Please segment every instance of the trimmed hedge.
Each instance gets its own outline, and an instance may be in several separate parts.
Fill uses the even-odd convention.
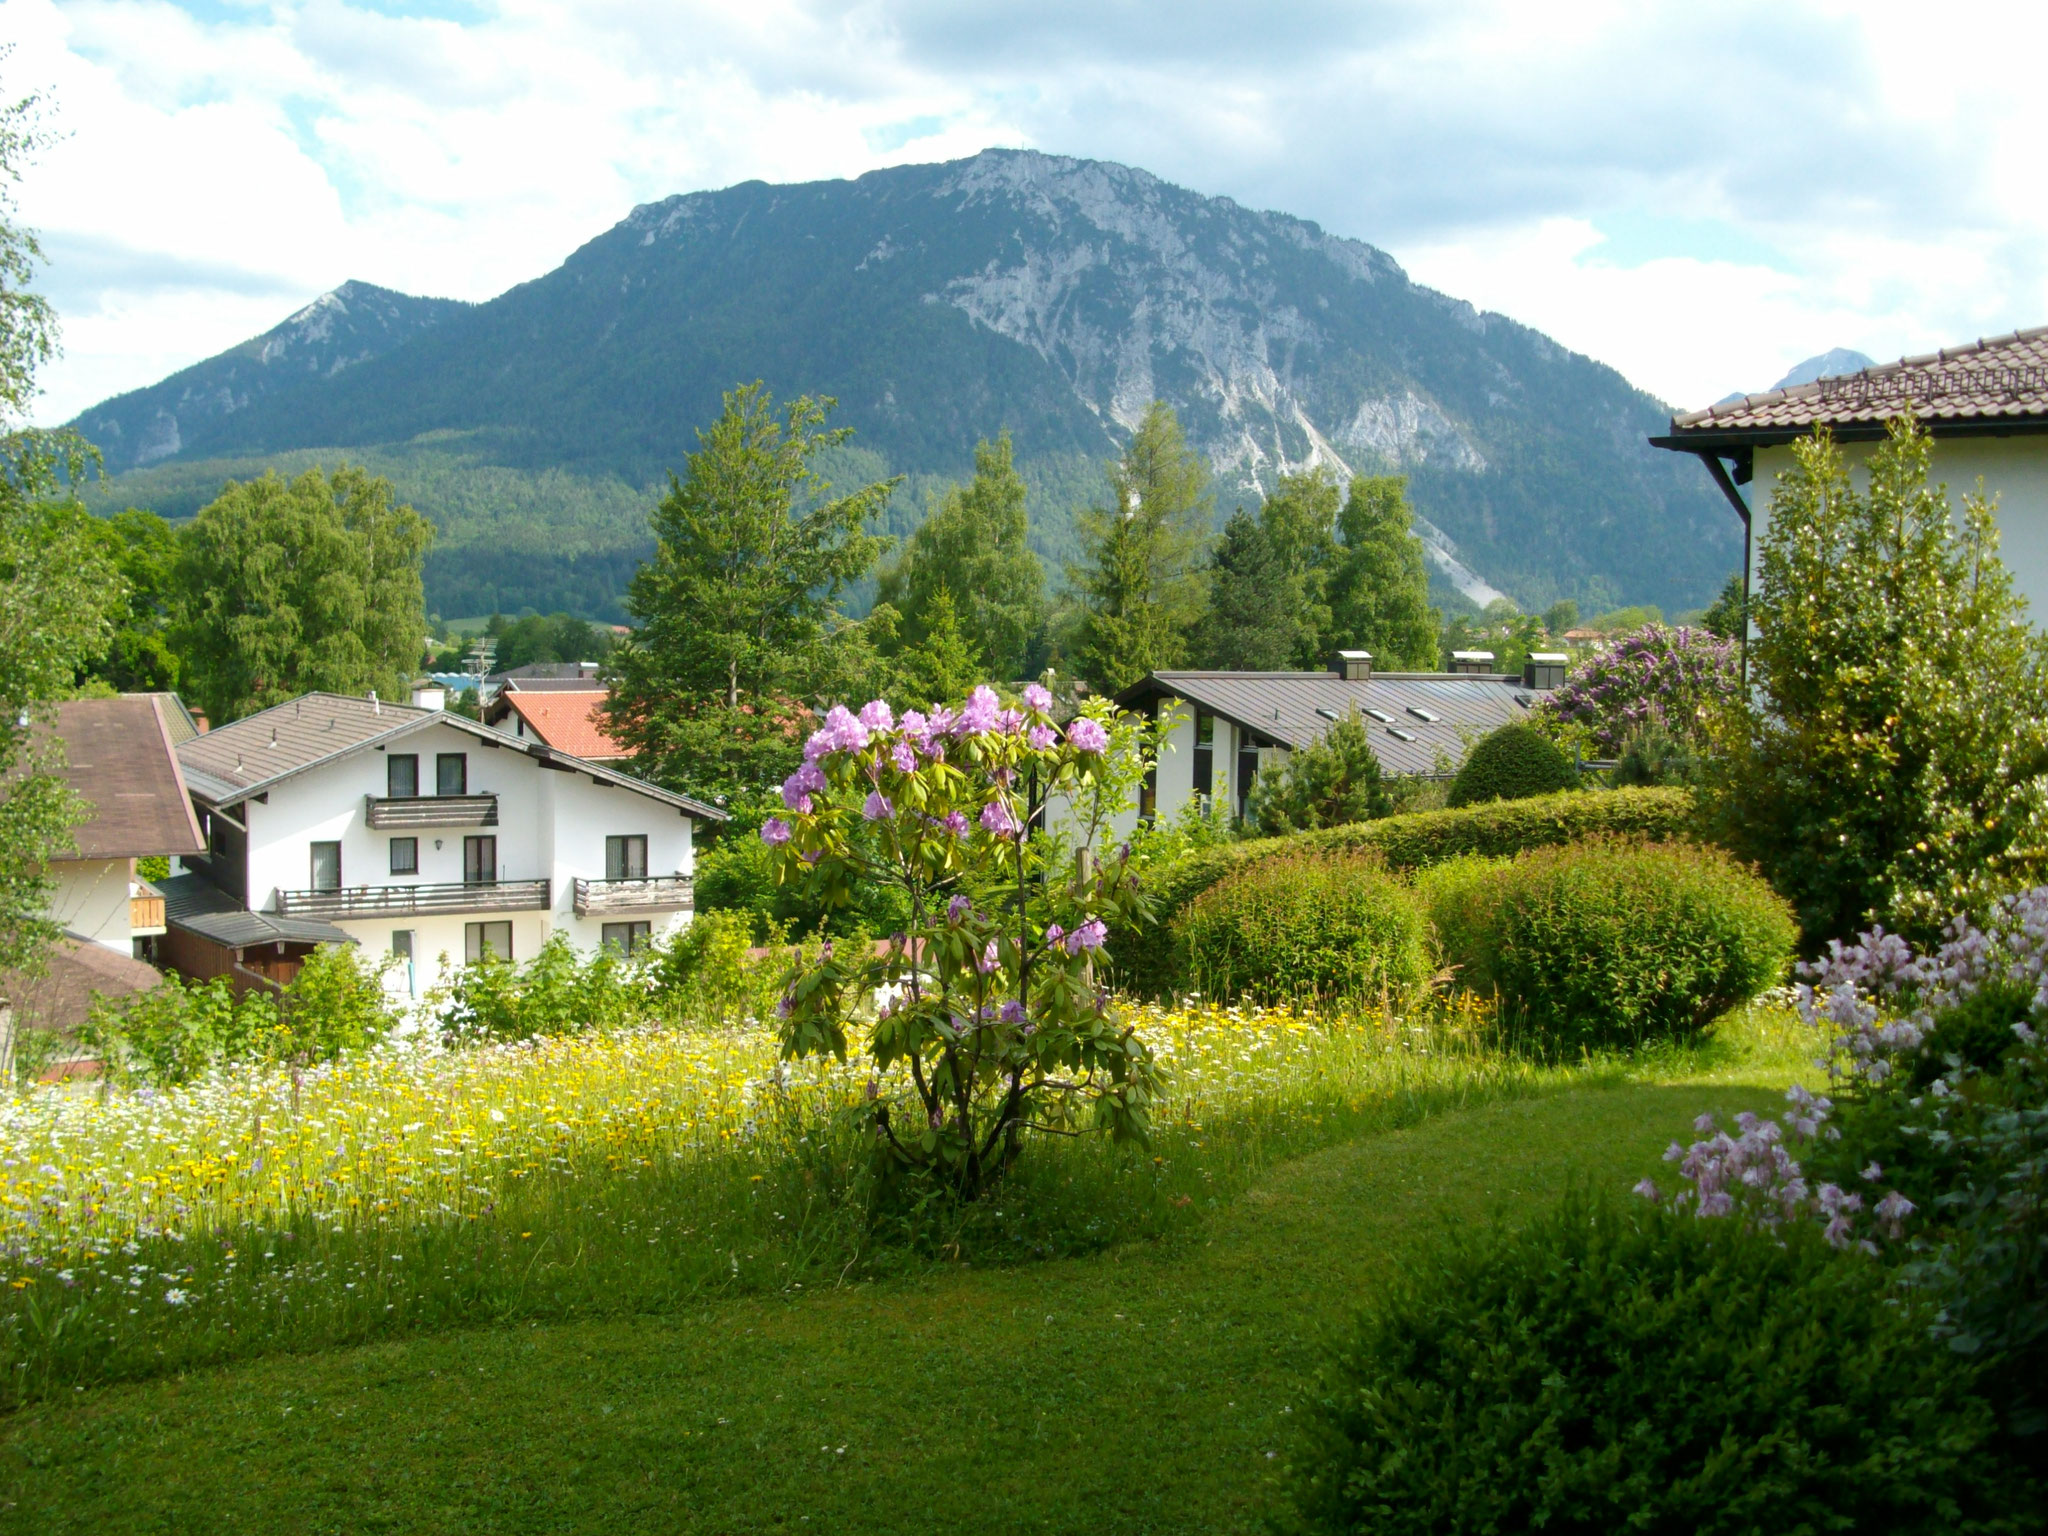
[[[1163,997],[1186,987],[1184,959],[1172,935],[1171,920],[1199,895],[1232,872],[1273,857],[1296,852],[1376,852],[1391,870],[1405,873],[1463,855],[1501,856],[1605,834],[1658,842],[1683,835],[1694,823],[1694,799],[1682,788],[1647,788],[1598,792],[1569,792],[1536,798],[1401,815],[1284,837],[1257,839],[1198,850],[1141,876],[1155,907],[1153,920],[1113,933],[1109,947],[1117,985],[1138,996]]]
[[[1514,722],[1495,729],[1473,746],[1454,779],[1447,802],[1452,809],[1496,801],[1525,799],[1578,787],[1578,771],[1556,744],[1529,724]]]
[[[1861,1531],[1943,1536],[2036,1529],[2038,1487],[1999,1451],[1994,1411],[1974,1390],[1969,1369],[1928,1333],[1926,1312],[1889,1299],[1881,1267],[1829,1249],[1811,1223],[1766,1232],[1731,1220],[1705,1221],[1645,1203],[1624,1208],[1574,1197],[1526,1229],[1452,1241],[1404,1272],[1329,1365],[1303,1419],[1305,1442],[1289,1461],[1295,1517],[1281,1528],[1322,1533],[1686,1532],[1698,1536],[1773,1531]]]
[[[1299,851],[1242,868],[1198,896],[1173,921],[1174,938],[1187,957],[1189,981],[1207,996],[1220,1001],[1329,1001],[1406,994],[1427,981],[1431,971],[1428,924],[1414,892],[1373,853],[1327,855]]]
[[[1510,861],[1458,860],[1421,874],[1416,885],[1435,927],[1442,957],[1465,989],[1499,997],[1504,1024],[1546,1050],[1568,1053],[1695,1036],[1721,1014],[1780,981],[1799,934],[1791,909],[1761,878],[1720,850],[1682,842],[1652,845],[1598,838],[1578,845],[1531,850]]]

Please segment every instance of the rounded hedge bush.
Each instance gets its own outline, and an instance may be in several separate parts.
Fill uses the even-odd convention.
[[[1300,853],[1259,861],[1198,895],[1174,922],[1175,935],[1186,956],[1188,979],[1196,989],[1216,1000],[1292,1001],[1362,999],[1405,994],[1426,981],[1430,973],[1428,922],[1412,890],[1372,855],[1331,856]]]
[[[1780,981],[1798,936],[1792,910],[1760,877],[1718,849],[1685,842],[1654,844],[1596,840],[1527,852],[1509,861],[1455,860],[1416,877],[1444,962],[1454,967],[1459,986],[1499,998],[1503,1025],[1548,1050],[1568,1053],[1695,1036],[1723,1013]]]
[[[1509,723],[1490,733],[1473,747],[1453,780],[1447,803],[1452,809],[1499,800],[1514,800],[1549,794],[1577,786],[1577,769],[1553,741],[1529,724]]]
[[[1407,1270],[1332,1361],[1305,1417],[1306,1442],[1290,1462],[1295,1531],[1341,1533],[1884,1531],[1950,1535],[2028,1528],[2034,1487],[1998,1446],[1994,1416],[1953,1354],[1928,1336],[1926,1315],[1887,1298],[1880,1266],[1828,1248],[1810,1226],[1768,1233],[1738,1223],[1573,1199],[1524,1230],[1453,1242]]]

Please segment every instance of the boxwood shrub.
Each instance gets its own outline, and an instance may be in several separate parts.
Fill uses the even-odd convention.
[[[1857,1254],[1833,1251],[1808,1227],[1772,1231],[1575,1197],[1523,1230],[1454,1241],[1406,1269],[1335,1356],[1305,1416],[1305,1440],[1290,1462],[1294,1531],[1387,1533],[1874,1531],[1950,1535],[2035,1528],[2026,1474],[1997,1451],[1993,1415],[1958,1358],[1929,1336],[1925,1312],[1886,1298],[1883,1271]]]
[[[1172,919],[1196,897],[1234,871],[1269,858],[1298,852],[1375,851],[1392,871],[1413,871],[1465,854],[1504,855],[1601,834],[1623,835],[1651,841],[1681,836],[1694,821],[1694,801],[1689,791],[1676,788],[1645,788],[1610,792],[1568,793],[1457,809],[1413,813],[1284,837],[1256,839],[1198,850],[1143,874],[1155,907],[1152,922],[1115,932],[1109,945],[1117,984],[1137,996],[1160,997],[1187,988],[1184,957],[1173,937]]]
[[[1791,909],[1762,879],[1720,850],[1683,842],[1654,845],[1605,838],[1574,845],[1532,850],[1505,861],[1468,859],[1449,862],[1418,876],[1417,885],[1437,935],[1440,956],[1467,990],[1498,996],[1504,1024],[1544,1050],[1567,1053],[1694,1036],[1724,1012],[1781,980],[1798,935]]]
[[[1514,800],[1550,794],[1576,787],[1579,779],[1575,766],[1553,741],[1529,724],[1514,722],[1494,730],[1474,745],[1454,778],[1447,803],[1451,809],[1498,800]]]
[[[1241,868],[1195,898],[1174,920],[1175,937],[1187,957],[1187,977],[1194,988],[1219,1001],[1329,1001],[1405,995],[1426,982],[1430,973],[1429,926],[1414,892],[1370,853],[1328,854],[1298,851]]]

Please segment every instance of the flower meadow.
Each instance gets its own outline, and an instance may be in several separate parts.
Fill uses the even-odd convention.
[[[1149,1144],[1119,1146],[1102,1137],[1034,1139],[996,1195],[976,1203],[891,1200],[874,1177],[869,1105],[908,1086],[876,1079],[860,1056],[780,1060],[773,1029],[632,1029],[454,1048],[391,1044],[299,1074],[265,1065],[222,1070],[176,1090],[47,1090],[0,1109],[0,1366],[8,1399],[277,1348],[313,1348],[410,1330],[532,1318],[660,1310],[722,1293],[844,1284],[930,1261],[1016,1262],[1172,1234],[1284,1158],[1444,1109],[1530,1091],[1571,1076],[1491,1052],[1482,1013],[1459,1001],[1405,1019],[1191,1006],[1129,1015],[1166,1082]]]

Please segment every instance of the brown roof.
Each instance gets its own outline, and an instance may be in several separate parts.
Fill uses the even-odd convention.
[[[509,690],[500,695],[500,701],[524,720],[528,731],[547,744],[587,760],[613,760],[631,755],[605,730],[600,712],[607,695],[605,689],[572,691],[541,691]]]
[[[1876,436],[1888,420],[1908,410],[1938,436],[1963,433],[2048,429],[2048,326],[1874,366],[1852,374],[1824,378],[1797,387],[1746,396],[1672,418],[1670,438],[1654,440],[1661,446],[1688,447],[1719,437],[1746,442],[1784,441],[1824,425],[1842,436]]]
[[[65,777],[73,791],[92,803],[92,813],[73,829],[76,858],[113,858],[200,853],[204,848],[160,698],[151,694],[120,697],[70,700],[58,706],[56,730],[65,747]]]
[[[43,974],[30,978],[14,972],[0,973],[0,994],[12,1003],[22,1024],[69,1032],[85,1021],[94,993],[109,998],[124,997],[154,988],[162,979],[160,973],[144,962],[99,945],[68,937],[60,938],[49,950]]]

